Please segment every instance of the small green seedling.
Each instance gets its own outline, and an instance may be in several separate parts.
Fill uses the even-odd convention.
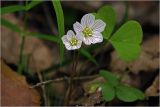
[[[111,101],[112,100],[116,97],[122,101],[127,102],[132,102],[138,100],[144,100],[145,98],[145,96],[143,92],[135,88],[121,84],[120,81],[120,79],[115,75],[110,72],[105,70],[101,70],[100,73],[101,76],[104,77],[105,81],[106,79],[106,82],[101,84],[100,87],[102,87],[102,91],[103,99],[107,102]]]

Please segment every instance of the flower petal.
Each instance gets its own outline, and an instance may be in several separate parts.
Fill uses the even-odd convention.
[[[72,46],[72,50],[78,49],[78,47],[76,46]]]
[[[106,25],[102,20],[98,19],[98,21],[97,19],[92,27],[94,31],[101,32],[103,31]]]
[[[67,36],[68,41],[74,36],[75,36],[74,32],[71,30],[70,29],[67,33],[66,38]]]
[[[77,33],[82,31],[83,29],[82,25],[78,22],[77,22],[73,24],[74,31]]]
[[[67,35],[71,35],[74,36],[75,35],[73,31],[71,30],[70,29],[67,33]]]
[[[67,33],[67,39],[70,40],[71,38],[75,36],[74,32],[71,30],[70,29]]]
[[[63,43],[64,44],[68,42],[67,35],[65,35],[61,38]]]
[[[82,41],[78,41],[77,48],[78,49],[81,47],[82,43]]]
[[[93,44],[102,42],[103,41],[103,37],[101,33],[94,33],[92,37],[92,42]]]
[[[76,35],[79,36],[84,43],[84,44],[88,45],[92,44],[91,43],[90,37],[86,38],[84,37],[83,33],[80,33]]]
[[[72,46],[68,43],[66,43],[65,46],[67,50],[72,50]]]
[[[86,38],[83,38],[83,42],[87,45],[90,45],[91,43],[90,37]]]
[[[84,15],[81,20],[81,23],[83,27],[87,27],[85,26],[90,27],[94,24],[95,20],[95,16],[90,13],[85,15]]]
[[[82,41],[78,41],[77,45],[73,46],[72,45],[72,50],[79,49],[81,47]]]
[[[83,33],[81,32],[77,34],[76,33],[76,38],[80,41],[82,41],[84,36],[83,37]]]

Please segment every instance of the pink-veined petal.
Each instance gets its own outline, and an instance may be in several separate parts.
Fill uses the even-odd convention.
[[[74,36],[75,35],[73,31],[71,30],[70,29],[67,33],[67,35],[73,35]]]
[[[96,20],[93,26],[92,25],[93,31],[102,32],[105,28],[106,24],[101,20],[100,19]]]
[[[72,46],[68,43],[66,43],[65,46],[67,50],[72,50]]]
[[[83,33],[79,32],[81,33],[76,34],[76,38],[80,41],[82,41],[84,36],[83,37]]]
[[[78,22],[77,22],[73,24],[74,31],[77,33],[81,32],[83,29],[82,25]]]
[[[67,35],[65,35],[61,38],[63,43],[64,44],[68,42]]]
[[[71,31],[70,29],[67,33],[67,39],[69,40],[76,35],[75,34],[72,30]]]
[[[93,44],[103,42],[103,37],[101,33],[94,33],[92,37],[92,42]]]
[[[91,40],[88,38],[83,38],[83,42],[87,45],[90,45],[91,44]]]
[[[93,14],[89,13],[89,14],[84,15],[81,20],[81,23],[83,27],[87,27],[85,26],[90,27],[94,24],[95,20],[95,16]]]

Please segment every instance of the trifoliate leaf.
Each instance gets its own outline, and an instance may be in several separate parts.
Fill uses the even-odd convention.
[[[113,86],[106,82],[105,84],[101,84],[102,91],[103,99],[107,102],[108,102],[114,99],[115,95],[115,88],[114,90]]]
[[[100,73],[100,75],[104,77],[109,84],[110,82],[110,85],[115,86],[117,86],[119,82],[118,79],[118,77],[110,72],[105,70],[101,70]]]
[[[110,40],[110,41],[116,50],[120,57],[121,58],[124,60],[129,61],[133,60],[137,58],[140,52],[140,44],[142,40],[142,34],[143,36],[142,29],[139,23],[135,21],[129,21],[127,22],[114,34],[113,35]]]
[[[120,85],[116,87],[116,94],[119,99],[125,102],[132,102],[138,100],[143,100],[145,97],[143,93],[144,92],[142,92],[139,90],[135,88],[127,86],[121,85]]]

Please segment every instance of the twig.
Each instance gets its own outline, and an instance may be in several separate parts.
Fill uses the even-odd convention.
[[[47,102],[46,90],[44,85],[41,85],[42,91],[43,93],[44,103],[46,107],[48,105]],[[38,73],[38,77],[41,83],[43,80],[42,76],[40,72],[36,72]]]
[[[33,60],[35,64],[35,69],[38,75],[38,78],[40,82],[43,82],[43,78],[41,74],[38,69],[37,64],[33,56]],[[47,103],[47,99],[45,87],[44,85],[41,85],[41,87],[43,95],[44,102],[45,106],[49,105]]]
[[[37,83],[37,84],[30,87],[31,88],[39,87],[39,86],[48,84],[49,83],[56,82],[65,81],[63,80],[68,80],[70,78],[68,77],[64,77],[66,78],[61,77],[63,78],[59,78],[52,80],[48,80],[43,82]],[[77,77],[73,77],[73,80],[81,80],[92,79],[98,77],[98,75],[91,75],[93,76],[89,76]]]

